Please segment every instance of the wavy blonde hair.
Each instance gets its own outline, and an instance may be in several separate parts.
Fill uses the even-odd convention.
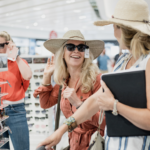
[[[89,58],[85,58],[84,63],[83,61],[82,70],[80,76],[80,81],[82,85],[81,91],[83,92],[81,93],[86,93],[93,89],[93,87],[96,81],[96,76],[100,73],[99,69],[97,65],[92,63],[94,57],[90,50],[89,51]],[[54,76],[54,80],[56,83],[57,84],[64,86],[62,87],[66,86],[66,82],[65,81],[69,76],[69,72],[68,72],[66,63],[63,57],[64,55],[64,50],[63,46],[56,52],[55,57],[55,65]]]
[[[150,53],[150,36],[143,33],[139,31],[137,31],[129,27],[128,27],[121,25],[116,25],[120,27],[122,31],[121,38],[121,42],[123,42],[128,49],[132,51],[133,57],[136,59],[140,57],[142,55],[146,55]]]
[[[0,31],[0,37],[4,38],[6,41],[12,41],[13,42],[12,38],[11,37],[6,31],[2,31],[1,33]]]

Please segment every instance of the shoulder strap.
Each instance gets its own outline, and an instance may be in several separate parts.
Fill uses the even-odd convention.
[[[56,116],[55,127],[55,131],[59,128],[59,124],[60,116],[60,104],[61,96],[62,86],[60,86],[58,98],[57,109]]]
[[[98,130],[100,130],[100,127],[103,121],[104,116],[104,112],[105,111],[101,110],[99,116],[99,125]]]
[[[58,99],[57,108],[56,116],[55,125],[55,132],[59,127],[60,113],[60,102],[61,98],[62,86],[60,86],[59,91]],[[54,147],[54,150],[56,150],[56,144]]]

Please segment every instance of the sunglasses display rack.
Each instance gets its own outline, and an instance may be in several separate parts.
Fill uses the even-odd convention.
[[[7,128],[4,124],[4,121],[9,118],[9,116],[5,116],[4,112],[4,108],[8,106],[9,105],[3,104],[1,104],[1,97],[2,97],[8,94],[9,93],[1,93],[1,86],[0,89],[0,150],[7,150],[5,149],[1,149],[1,147],[7,143],[8,141],[9,143],[9,138],[5,138],[3,137],[3,133],[4,133],[8,130],[10,130],[8,126]],[[0,85],[8,83],[9,82],[0,82]]]
[[[30,84],[25,94],[25,105],[27,121],[29,129],[30,141],[30,149],[36,149],[38,143],[39,143],[44,139],[50,134],[53,133],[53,125],[51,122],[53,115],[53,110],[52,108],[46,109],[42,109],[40,105],[39,97],[35,98],[34,98],[33,94],[35,90],[36,89],[40,86],[43,78],[44,69],[46,65],[48,57],[49,56],[33,56],[29,55],[31,56],[21,56],[21,58],[25,59],[30,67],[32,71],[32,77],[30,81]]]

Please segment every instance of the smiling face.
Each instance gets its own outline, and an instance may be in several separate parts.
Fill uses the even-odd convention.
[[[4,47],[0,47],[0,53],[6,53],[7,45],[5,44]],[[0,38],[0,44],[7,43],[6,42],[5,38],[1,37]]]
[[[68,51],[66,47],[64,47],[64,58],[66,63],[68,67],[82,67],[82,63],[83,64],[85,58],[84,57],[84,52],[79,52],[77,48],[76,47],[74,51]],[[80,44],[84,44],[84,42],[80,41],[69,40],[66,44],[72,44],[76,45],[76,46]]]

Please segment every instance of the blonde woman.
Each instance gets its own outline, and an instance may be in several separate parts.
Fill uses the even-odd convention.
[[[39,145],[45,145],[46,149],[50,149],[51,147],[59,142],[63,134],[70,128],[73,130],[75,127],[74,123],[78,125],[80,124],[92,116],[100,109],[107,111],[114,111],[120,115],[125,118],[137,127],[146,131],[150,131],[150,70],[150,30],[149,11],[147,3],[143,0],[119,0],[115,10],[114,14],[110,20],[106,21],[99,21],[95,22],[95,25],[99,26],[111,24],[114,24],[114,34],[119,43],[122,48],[127,48],[130,53],[121,55],[116,64],[114,70],[115,71],[127,70],[130,71],[138,69],[145,70],[146,86],[147,108],[143,109],[130,107],[121,103],[116,101],[113,95],[109,89],[103,81],[101,81],[102,88],[100,88],[97,92],[87,99],[85,103],[80,107],[78,111],[73,115],[69,118],[75,118],[71,120],[68,118],[69,125],[66,121],[64,125],[63,125],[54,133]],[[141,135],[137,136],[119,137],[109,137],[106,129],[105,136],[105,150],[150,150],[150,135],[148,134],[143,136]],[[120,124],[115,124],[118,126]],[[104,93],[102,89],[104,89]]]
[[[25,60],[21,59],[20,56],[17,56],[17,52],[18,50],[9,34],[4,31],[0,32],[0,33],[0,53],[7,53],[8,59],[7,64],[8,62],[8,71],[2,72],[0,72],[0,79],[1,81],[5,80],[4,81],[8,80],[9,84],[10,82],[11,87],[7,84],[0,85],[2,94],[3,93],[7,93],[9,94],[3,97],[2,96],[3,103],[9,105],[8,107],[4,108],[5,112],[5,114],[9,116],[9,117],[5,122],[6,126],[9,126],[12,132],[11,134],[9,131],[4,133],[3,135],[8,138],[9,136],[10,135],[13,146],[15,150],[29,150],[29,133],[26,116],[26,112],[24,104],[25,91],[26,91],[29,85],[30,79],[32,77],[32,73],[30,68]],[[7,142],[2,148],[10,149],[9,145]]]
[[[49,59],[46,67],[44,71],[44,76],[42,84],[39,88],[35,90],[34,96],[40,95],[40,101],[41,107],[45,109],[51,107],[56,104],[57,104],[58,96],[59,89],[61,84],[63,86],[62,90],[60,106],[61,110],[67,119],[74,114],[79,107],[83,104],[86,99],[97,91],[101,86],[99,81],[100,77],[99,70],[96,64],[92,64],[93,59],[100,55],[103,49],[104,45],[102,41],[97,40],[89,41],[85,40],[83,36],[80,31],[72,30],[65,33],[62,39],[53,39],[48,41],[44,44],[46,48],[55,54],[55,61]],[[99,111],[97,110],[96,114],[92,116],[83,123],[76,128],[73,132],[69,133],[69,142],[71,150],[87,150],[89,146],[89,142],[92,134],[97,130],[98,124]],[[51,85],[51,77],[54,71],[54,79],[56,84],[53,88]],[[100,130],[101,135],[104,135],[105,120],[104,120]]]

